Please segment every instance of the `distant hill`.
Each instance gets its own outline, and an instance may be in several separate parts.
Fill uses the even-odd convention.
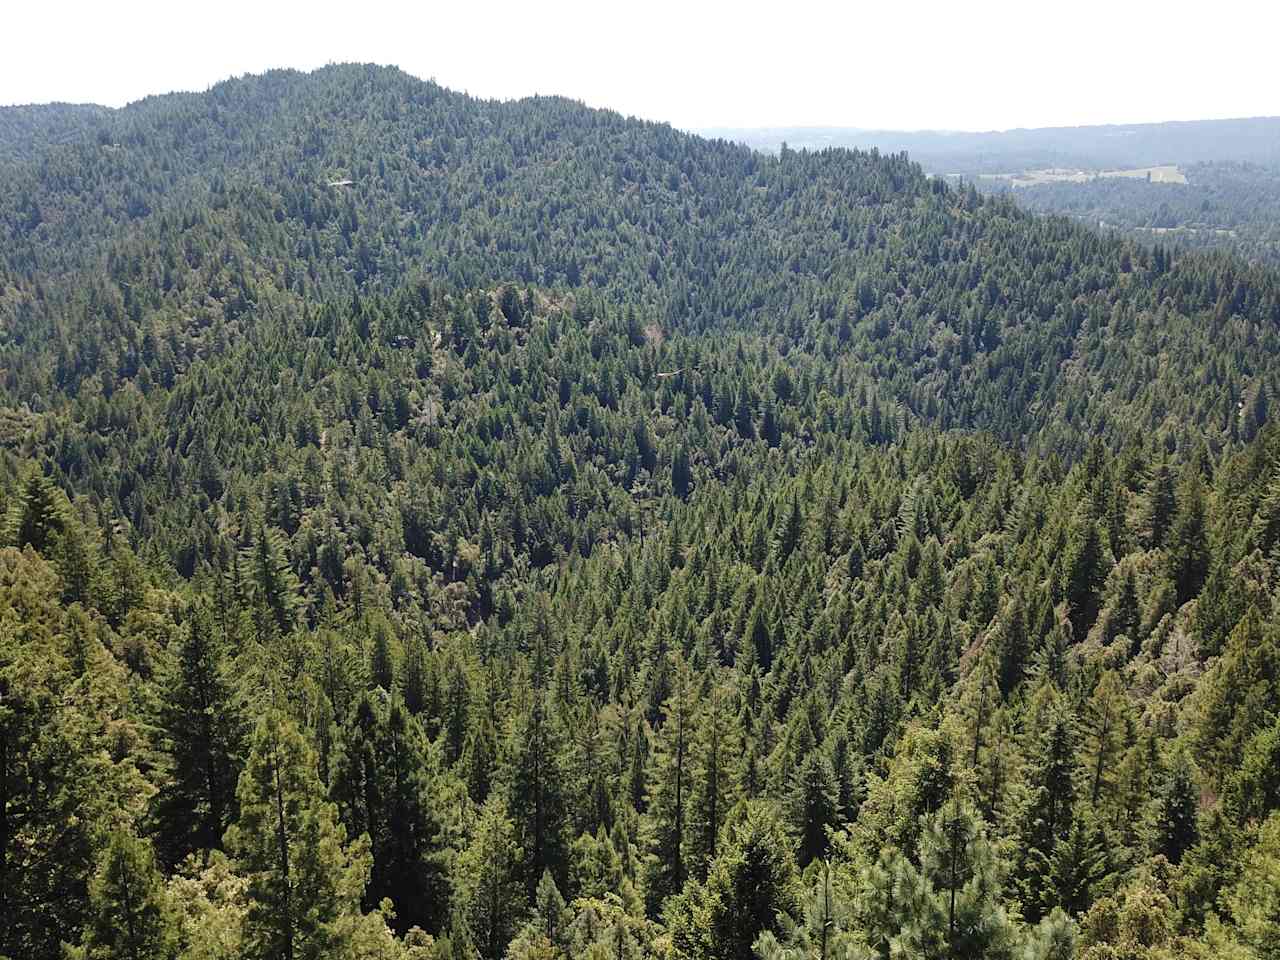
[[[55,104],[0,107],[0,164],[30,159],[49,147],[66,143],[84,136],[96,121],[105,119],[112,112],[107,108],[95,105]]]
[[[779,349],[818,351],[844,393],[873,393],[938,426],[988,429],[1007,439],[1078,453],[1092,432],[1120,441],[1136,432],[1167,432],[1171,446],[1208,434],[1214,446],[1231,440],[1233,406],[1263,382],[1280,390],[1280,294],[1272,274],[1149,253],[926,176],[904,158],[853,151],[767,155],[557,98],[480,101],[385,67],[346,65],[304,74],[286,70],[228,81],[204,93],[152,97],[114,112],[91,111],[0,181],[0,358],[7,401],[61,409],[94,377],[133,378],[145,368],[172,384],[194,361],[268,323],[290,323],[314,303],[389,293],[418,278],[464,290],[506,282],[607,298],[669,332],[723,336],[729,330],[772,339]],[[1148,370],[1148,355],[1168,348],[1170,361]]]
[[[776,152],[784,141],[793,149],[820,149],[828,147],[875,148],[884,153],[906,152],[930,173],[998,173],[1042,167],[1133,167],[1225,161],[1280,163],[1280,117],[1238,119],[1024,129],[997,132],[893,131],[832,127],[753,128],[712,128],[698,131],[704,135],[743,143],[755,149]]]

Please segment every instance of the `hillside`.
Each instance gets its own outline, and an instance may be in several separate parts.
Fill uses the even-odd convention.
[[[1273,274],[1233,263],[1168,256],[945,188],[902,159],[839,151],[771,158],[558,100],[479,103],[392,71],[349,67],[228,82],[205,94],[153,98],[111,115],[109,125],[18,170],[0,191],[6,292],[0,302],[6,389],[14,401],[37,397],[54,409],[106,360],[124,380],[146,365],[142,331],[166,345],[166,386],[217,338],[278,317],[294,323],[306,300],[393,290],[413,277],[465,288],[503,283],[592,291],[634,306],[665,330],[733,330],[768,335],[837,357],[849,389],[877,391],[912,415],[940,426],[987,429],[1007,439],[1079,454],[1084,429],[1123,441],[1157,432],[1174,445],[1229,444],[1237,428],[1232,410],[1258,390],[1277,391],[1275,323],[1280,303]]]
[[[1251,119],[1022,130],[984,133],[904,132],[825,128],[710,130],[705,133],[776,154],[784,143],[795,149],[819,150],[840,147],[906,153],[930,174],[974,182],[983,192],[1008,192],[1020,206],[1038,212],[1066,215],[1145,244],[1158,243],[1170,248],[1227,251],[1244,259],[1276,265],[1280,252],[1275,234],[1280,196],[1280,118]]]
[[[902,156],[842,150],[764,155],[552,98],[480,102],[385,68],[342,66],[249,77],[120,109],[0,115],[7,169],[0,195],[0,668],[0,956],[17,957],[780,960],[784,958],[1267,958],[1275,940],[1275,877],[1280,858],[1280,434],[1268,416],[1280,381],[1280,275],[1231,257],[1147,247],[931,179]]]

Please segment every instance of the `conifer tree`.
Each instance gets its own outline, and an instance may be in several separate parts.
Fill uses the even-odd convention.
[[[1199,805],[1199,795],[1189,757],[1181,749],[1175,755],[1166,780],[1160,791],[1160,812],[1157,842],[1157,849],[1173,864],[1178,864],[1187,850],[1194,846],[1198,838],[1197,816]]]
[[[278,530],[259,524],[245,564],[249,572],[256,602],[266,610],[275,629],[285,635],[294,628],[299,599],[299,584],[286,555],[282,536]]]
[[[788,839],[778,823],[777,812],[760,803],[749,804],[729,830],[725,846],[712,865],[706,884],[692,891],[697,901],[694,914],[702,928],[696,936],[705,946],[705,960],[751,960],[755,943],[767,930],[776,936],[794,923],[799,913],[798,879]],[[688,933],[679,932],[675,939],[688,942]]]
[[[1040,708],[1033,707],[1034,722],[1018,814],[1018,852],[1014,875],[1026,918],[1037,922],[1047,911],[1046,905],[1052,898],[1048,877],[1055,847],[1071,826],[1071,813],[1075,798],[1075,761],[1076,735],[1068,707],[1061,696],[1042,688]]]
[[[508,788],[507,809],[515,827],[516,842],[523,851],[522,870],[527,893],[531,898],[544,871],[550,871],[558,886],[567,884],[569,859],[569,815],[564,742],[557,723],[549,714],[546,694],[535,693],[528,715],[521,718],[510,739],[504,774]]]
[[[857,930],[851,902],[845,891],[839,889],[831,866],[824,861],[820,866],[812,888],[806,891],[801,898],[802,920],[780,938],[771,930],[765,930],[755,942],[755,951],[760,960],[871,960],[875,956]]]
[[[110,836],[89,887],[90,914],[79,947],[67,951],[69,960],[170,960],[176,953],[176,926],[171,905],[149,844],[122,830],[114,830]]]
[[[470,939],[484,960],[500,960],[528,910],[525,887],[520,875],[522,852],[516,841],[514,823],[507,817],[502,799],[495,793],[485,802],[471,842],[459,859],[457,875],[460,879],[460,905]]]
[[[1209,565],[1209,553],[1207,539],[1206,495],[1199,473],[1193,470],[1188,473],[1178,492],[1176,512],[1169,530],[1165,547],[1168,559],[1169,574],[1175,586],[1179,605],[1187,602],[1199,593],[1205,582]]]
[[[838,821],[838,786],[830,761],[822,751],[815,749],[809,752],[794,769],[788,795],[788,818],[792,833],[797,839],[797,862],[802,869],[812,861],[826,857],[829,846],[828,830],[834,828]]]
[[[327,801],[316,773],[314,753],[293,721],[275,709],[267,709],[254,732],[246,765],[238,783],[239,819],[227,831],[226,842],[240,872],[248,881],[243,955],[262,960],[318,960],[340,954],[347,948],[371,866],[367,838],[349,843],[334,806]]]
[[[383,618],[377,616],[372,625],[372,636],[369,657],[369,675],[372,686],[381,689],[389,694],[395,691],[395,669],[391,649],[391,635],[389,626]]]
[[[1176,505],[1175,482],[1168,463],[1162,459],[1153,469],[1142,499],[1137,525],[1142,544],[1146,549],[1158,549],[1163,547],[1168,530],[1173,522]]]
[[[34,468],[27,476],[13,506],[9,522],[9,542],[14,546],[21,548],[28,545],[43,555],[47,555],[65,528],[67,521],[64,505],[65,499],[49,479]]]
[[[1109,561],[1104,555],[1104,543],[1096,522],[1087,516],[1078,521],[1066,546],[1063,563],[1062,595],[1067,601],[1073,637],[1077,642],[1083,639],[1097,618],[1100,606],[1100,595],[1109,567]]]
[[[1141,649],[1142,637],[1140,633],[1141,619],[1141,611],[1137,595],[1136,582],[1132,566],[1126,566],[1122,575],[1119,591],[1113,604],[1108,625],[1108,634],[1110,641],[1122,636],[1128,640],[1127,652],[1130,658],[1137,656]]]
[[[226,829],[236,818],[236,786],[243,757],[245,731],[241,702],[231,678],[226,654],[207,607],[200,605],[193,610],[166,683],[167,693],[159,716],[171,767],[171,780],[163,786],[155,799],[155,814],[160,830],[163,859],[172,866],[191,852],[219,847]]]
[[[1102,675],[1086,707],[1084,726],[1084,759],[1089,779],[1088,791],[1091,804],[1097,806],[1111,780],[1122,744],[1121,739],[1127,727],[1128,705],[1119,676],[1113,671],[1107,671]]]
[[[712,682],[712,688],[698,717],[690,752],[690,775],[686,861],[691,872],[700,879],[705,879],[707,871],[718,850],[718,838],[735,800],[735,793],[732,771],[734,762],[740,755],[740,738],[724,691]]]
[[[417,720],[408,714],[399,698],[384,706],[368,694],[357,705],[353,721],[346,726],[344,741],[333,777],[332,792],[351,835],[368,835],[372,856],[372,872],[364,896],[365,909],[375,909],[384,898],[389,898],[395,906],[395,928],[402,933],[414,925],[433,932],[441,929],[448,914],[448,858],[439,813],[435,808],[436,776],[430,757],[430,748]]]
[[[676,668],[672,694],[663,705],[662,721],[654,739],[648,780],[647,806],[649,833],[646,840],[647,854],[644,867],[646,901],[650,916],[657,916],[664,900],[680,891],[689,875],[685,854],[688,845],[689,815],[695,733],[694,694],[687,666],[681,662]]]
[[[687,498],[692,487],[692,475],[688,450],[684,445],[680,444],[675,449],[672,459],[671,473],[673,493],[682,500]]]

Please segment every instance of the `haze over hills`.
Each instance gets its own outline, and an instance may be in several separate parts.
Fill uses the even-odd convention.
[[[1280,438],[1270,416],[1280,381],[1280,275],[1263,263],[1106,234],[934,176],[894,150],[789,149],[774,156],[553,97],[481,102],[386,67],[346,65],[237,78],[202,93],[152,97],[124,108],[0,108],[0,496],[7,517],[0,563],[0,957],[653,959],[1267,957],[1274,941],[1280,809]]]
[[[1247,119],[1019,130],[986,133],[904,132],[822,128],[711,130],[703,132],[775,154],[784,142],[794,149],[857,148],[892,153],[905,152],[931,174],[973,181],[983,192],[1013,191],[1014,199],[1027,209],[1066,215],[1148,244],[1154,240],[1182,249],[1223,249],[1250,260],[1280,265],[1280,118]]]
[[[840,147],[868,150],[874,148],[884,153],[906,152],[930,173],[975,175],[1054,167],[1094,169],[1149,167],[1168,164],[1219,162],[1280,163],[1280,117],[1253,118],[1116,125],[1035,128],[985,132],[895,131],[816,127],[700,130],[704,135],[723,138],[775,153],[784,141],[793,149],[818,149]]]

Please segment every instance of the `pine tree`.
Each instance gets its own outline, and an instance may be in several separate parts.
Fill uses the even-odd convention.
[[[352,722],[346,726],[331,793],[337,801],[350,835],[368,835],[372,854],[371,878],[364,895],[364,908],[373,910],[386,897],[396,906],[395,927],[401,934],[413,926],[439,932],[448,916],[448,855],[439,813],[435,808],[436,776],[430,758],[430,747],[418,721],[410,715],[398,698],[386,706],[367,694],[358,704]]]
[[[1054,849],[1070,827],[1075,795],[1076,736],[1070,710],[1060,696],[1042,688],[1040,706],[1032,708],[1032,739],[1029,745],[1026,775],[1018,817],[1018,853],[1014,876],[1027,918],[1036,922],[1044,915],[1046,902],[1050,899],[1049,875]]]
[[[1045,918],[1057,907],[1072,915],[1082,915],[1092,903],[1094,886],[1106,876],[1108,840],[1092,817],[1078,815],[1073,817],[1071,826],[1054,848],[1050,860],[1041,911]]]
[[[1119,676],[1113,671],[1107,671],[1102,675],[1086,708],[1085,723],[1084,759],[1089,778],[1089,799],[1096,807],[1110,783],[1121,746],[1121,738],[1127,726],[1128,705]]]
[[[176,926],[171,906],[150,845],[120,829],[111,834],[89,886],[90,913],[79,948],[68,950],[68,957],[89,960],[169,960],[176,952]]]
[[[1028,935],[1022,949],[1022,960],[1074,960],[1078,954],[1078,934],[1076,924],[1060,909],[1055,909],[1051,914],[1043,919]]]
[[[246,566],[250,573],[256,602],[267,611],[276,630],[286,635],[294,628],[299,599],[299,586],[297,578],[289,564],[280,532],[260,524],[246,559]]]
[[[753,656],[753,661],[762,673],[767,673],[772,669],[774,652],[772,637],[764,610],[763,599],[758,599],[751,612],[747,633],[743,643]]]
[[[754,439],[756,435],[754,419],[752,398],[745,379],[741,384],[734,409],[734,423],[740,437],[744,439]]]
[[[1012,956],[1016,943],[1016,931],[1001,905],[1001,877],[995,852],[985,835],[979,815],[954,800],[924,819],[918,863],[910,861],[894,848],[884,848],[876,862],[862,870],[857,920],[878,956],[943,957],[956,960],[985,960]]]
[[[714,685],[699,715],[691,749],[686,862],[690,871],[700,879],[705,879],[710,864],[717,854],[719,835],[735,799],[732,771],[733,762],[740,754],[740,738],[724,691]]]
[[[372,686],[381,689],[389,694],[395,690],[395,671],[391,648],[391,636],[390,627],[382,617],[376,617],[372,627],[372,638],[369,656],[369,675]]]
[[[534,908],[531,922],[553,947],[562,950],[566,950],[570,915],[564,900],[549,871],[545,871],[539,881],[534,898]]]
[[[9,542],[19,548],[29,545],[40,554],[48,554],[67,525],[65,499],[52,482],[37,470],[32,470],[23,483],[10,516]]]
[[[811,861],[826,857],[829,846],[828,830],[834,828],[838,821],[838,790],[835,774],[828,759],[822,751],[814,749],[794,769],[788,795],[788,818],[792,833],[797,839],[797,860],[800,867],[806,867]]]
[[[1167,462],[1162,460],[1154,467],[1141,504],[1137,525],[1142,544],[1147,549],[1158,549],[1163,547],[1167,533],[1173,521],[1176,507],[1175,485],[1173,475]]]
[[[1176,512],[1167,536],[1166,551],[1170,576],[1175,586],[1179,605],[1188,602],[1200,592],[1207,576],[1210,558],[1207,540],[1205,491],[1198,472],[1190,471],[1178,492]]]
[[[656,733],[652,751],[647,793],[648,831],[644,869],[647,908],[651,916],[657,916],[664,900],[680,891],[689,875],[689,867],[685,859],[688,840],[693,748],[695,736],[695,719],[692,683],[687,666],[680,662],[675,672],[672,694],[663,705],[662,722]]]
[[[1080,520],[1068,541],[1064,555],[1062,593],[1068,604],[1073,638],[1077,641],[1083,640],[1098,616],[1101,590],[1105,582],[1110,563],[1104,555],[1104,545],[1097,523],[1087,516]]]
[[[171,780],[160,789],[154,803],[164,861],[173,866],[191,852],[220,847],[224,833],[236,816],[236,786],[243,757],[245,730],[241,703],[231,678],[223,644],[216,634],[209,609],[201,604],[193,612],[177,651],[160,717],[171,768]]]
[[[804,919],[780,939],[772,930],[765,930],[756,941],[755,950],[761,960],[871,960],[875,956],[857,931],[852,905],[845,892],[837,888],[834,873],[829,864],[822,862],[813,885],[800,899]]]
[[[484,804],[470,844],[459,858],[457,875],[460,879],[459,901],[471,940],[484,960],[499,960],[519,927],[527,910],[526,888],[520,875],[522,853],[516,841],[514,824],[507,816],[502,799],[494,793]]]
[[[673,453],[671,470],[672,488],[675,495],[682,500],[687,499],[692,487],[692,475],[688,450],[684,445],[680,443]]]
[[[569,816],[564,743],[557,724],[548,714],[546,695],[535,693],[529,714],[521,718],[510,739],[504,777],[508,786],[507,809],[515,825],[516,841],[523,851],[523,876],[528,894],[531,898],[544,871],[549,871],[560,887],[568,884]]]
[[[788,511],[775,536],[776,549],[779,565],[783,566],[791,557],[799,545],[803,532],[803,523],[798,498],[793,496],[790,500]]]
[[[347,945],[369,874],[371,859],[366,839],[349,844],[334,806],[326,800],[316,772],[314,753],[294,723],[276,709],[267,709],[252,736],[248,759],[238,785],[239,819],[227,830],[226,843],[247,883],[249,905],[245,923],[245,957],[263,960],[316,960],[341,954]]]
[[[754,955],[753,946],[765,931],[777,934],[794,921],[799,912],[798,881],[788,839],[779,826],[776,812],[759,803],[749,805],[738,821],[730,828],[725,846],[712,865],[705,887],[698,890],[700,900],[695,915],[704,918],[707,960],[750,960]]]
[[[920,874],[923,881],[922,892],[930,903],[924,910],[913,904],[917,916],[908,916],[898,939],[908,955],[928,955],[930,943],[940,938],[945,949],[940,955],[959,960],[985,960],[1009,954],[1014,940],[1013,926],[1005,915],[999,899],[1000,882],[994,852],[983,831],[980,817],[972,809],[953,802],[926,819],[920,842]],[[937,924],[929,922],[936,916]]]
[[[1132,566],[1125,566],[1118,593],[1113,605],[1108,625],[1108,637],[1111,641],[1123,636],[1128,642],[1127,654],[1131,658],[1137,656],[1141,649],[1142,637],[1140,632],[1141,622],[1141,611],[1137,595],[1136,582]]]
[[[1197,817],[1199,805],[1199,793],[1190,761],[1185,752],[1181,751],[1175,754],[1167,779],[1160,791],[1160,815],[1156,849],[1174,864],[1180,863],[1185,852],[1196,844],[1198,838]]]

